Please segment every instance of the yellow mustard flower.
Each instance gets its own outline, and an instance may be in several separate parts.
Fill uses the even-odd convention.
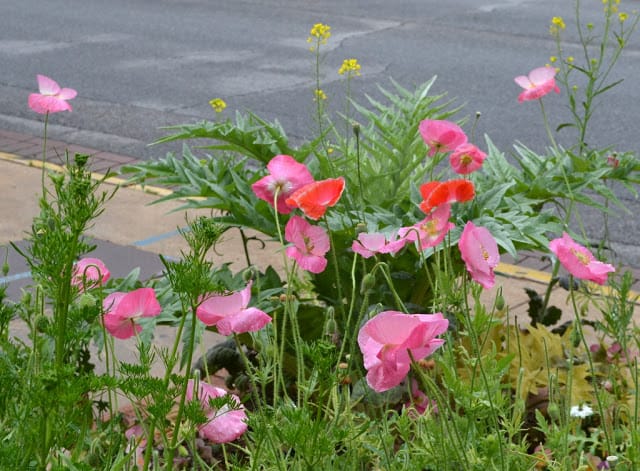
[[[353,58],[351,59],[345,59],[342,64],[338,72],[339,75],[344,75],[345,73],[349,76],[354,75],[360,76],[361,67],[357,60]]]
[[[562,17],[556,16],[552,18],[552,25],[553,25],[562,30],[564,30],[566,27],[565,22],[564,22]]]
[[[315,90],[314,91],[314,101],[321,100],[325,100],[328,98],[322,89],[317,89]]]
[[[574,57],[572,56],[568,56],[566,59],[567,63],[571,64],[572,63],[574,62]]]
[[[557,61],[557,57],[556,56],[552,56],[549,58],[550,62],[551,63],[555,63]]]
[[[618,16],[621,23],[627,20],[628,18],[628,14],[624,12],[620,12]]]
[[[327,40],[331,35],[330,29],[332,28],[330,26],[322,23],[317,23],[313,25],[310,31],[310,35],[306,42],[312,43],[311,42],[317,41],[321,44],[326,44]]]
[[[209,101],[210,106],[214,109],[216,113],[219,113],[223,111],[227,106],[226,102],[220,98],[215,98]]]

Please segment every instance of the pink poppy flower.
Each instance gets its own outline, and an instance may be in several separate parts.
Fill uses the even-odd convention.
[[[252,188],[257,197],[266,201],[273,206],[276,191],[278,191],[277,207],[276,208],[279,213],[284,214],[290,213],[294,207],[289,205],[285,202],[288,197],[300,188],[314,181],[313,177],[305,165],[296,161],[293,157],[286,155],[277,155],[267,164],[267,168],[271,174],[262,178],[253,184]]]
[[[423,139],[429,148],[428,156],[432,157],[437,153],[444,153],[452,151],[461,145],[467,142],[467,137],[463,130],[455,123],[445,120],[427,120],[420,121],[419,127],[419,131]]]
[[[29,107],[34,111],[41,114],[53,113],[63,111],[72,111],[72,106],[66,101],[74,98],[77,94],[76,90],[68,88],[61,88],[54,80],[42,75],[37,75],[38,84],[40,93],[34,93],[29,95],[28,100]]]
[[[549,245],[550,250],[556,255],[563,266],[570,274],[577,278],[591,281],[596,283],[602,285],[607,281],[608,273],[616,271],[613,266],[596,260],[590,251],[581,245],[576,243],[565,231],[562,237],[552,240]]]
[[[286,200],[286,204],[290,206],[300,208],[306,216],[313,220],[317,220],[323,216],[328,208],[333,206],[337,203],[341,196],[345,187],[345,179],[342,177],[334,179],[328,179],[311,183],[304,186],[296,191]]]
[[[392,236],[385,236],[385,234],[379,233],[360,233],[357,238],[352,244],[352,250],[365,258],[369,258],[378,253],[382,254],[387,253],[395,254],[403,248],[406,243],[405,239]]]
[[[539,99],[553,90],[557,93],[560,93],[560,90],[556,84],[555,77],[557,71],[554,67],[548,66],[533,69],[528,76],[519,76],[514,79],[517,84],[525,90],[519,95],[518,100],[520,102],[529,101]]]
[[[474,145],[469,143],[465,143],[457,147],[449,157],[450,164],[454,171],[459,174],[469,174],[480,169],[487,155],[486,153],[482,151]]]
[[[196,311],[196,316],[206,325],[210,326],[215,325],[220,334],[227,336],[233,333],[238,334],[248,332],[254,332],[261,329],[273,319],[264,312],[256,308],[248,307],[251,297],[251,281],[243,290],[229,294],[207,296],[198,307]]]
[[[141,288],[128,293],[120,292],[111,293],[103,301],[103,305],[104,313],[103,320],[106,330],[115,337],[121,339],[127,339],[139,333],[142,329],[140,325],[136,324],[136,320],[143,317],[153,317],[159,315],[162,309],[158,302],[153,288]]]
[[[82,291],[86,288],[94,288],[101,285],[104,285],[110,277],[110,272],[105,265],[100,259],[87,257],[79,260],[74,266],[71,284],[77,287]]]
[[[215,443],[227,443],[235,440],[247,431],[248,427],[245,409],[237,395],[230,394],[232,399],[236,404],[238,408],[231,408],[227,405],[219,409],[212,408],[209,400],[225,396],[228,394],[224,389],[216,387],[202,381],[198,382],[198,388],[195,392],[194,380],[188,380],[186,395],[187,400],[198,400],[208,420],[207,422],[199,426],[199,432],[200,436]]]
[[[365,323],[358,333],[358,343],[364,359],[364,366],[367,371],[366,380],[370,387],[377,392],[382,392],[390,389],[398,385],[404,380],[410,369],[411,360],[409,354],[417,361],[430,355],[443,344],[444,340],[435,337],[447,331],[449,321],[443,317],[441,313],[431,314],[415,314],[411,315],[395,311],[384,311]]]
[[[330,245],[329,237],[323,228],[309,224],[305,219],[299,216],[293,216],[286,225],[285,230],[285,239],[294,244],[286,249],[286,255],[295,260],[302,269],[314,273],[321,273],[326,267],[328,262],[324,255],[329,251]]]
[[[468,221],[463,230],[458,244],[461,255],[466,265],[467,270],[471,276],[473,280],[480,284],[484,289],[491,289],[495,283],[495,278],[494,269],[499,263],[500,257],[496,241],[488,230],[483,227],[475,226],[472,221]]]
[[[446,235],[455,225],[449,222],[450,212],[450,204],[444,204],[439,206],[423,220],[413,226],[401,228],[398,232],[399,236],[404,238],[409,242],[416,242],[417,250],[423,250],[429,247],[434,247],[438,245],[442,242]]]

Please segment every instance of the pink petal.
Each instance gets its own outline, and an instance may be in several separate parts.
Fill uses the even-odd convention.
[[[548,67],[540,67],[532,70],[529,74],[529,78],[532,83],[537,85],[548,81],[554,78],[557,72],[554,67]]]
[[[271,317],[262,311],[256,308],[248,308],[223,318],[216,324],[219,334],[227,336],[233,333],[239,334],[247,332],[255,332],[260,330],[273,319]]]
[[[475,226],[472,221],[468,221],[463,230],[458,244],[461,255],[465,263],[467,270],[470,274],[473,280],[478,283],[486,289],[492,288],[495,282],[495,278],[493,270],[499,263],[499,252],[495,240],[489,231],[485,228]]]
[[[111,335],[119,339],[127,339],[137,334],[142,330],[141,326],[135,324],[131,318],[120,316],[116,314],[106,313],[103,317],[103,321],[106,329]]]
[[[526,89],[530,88],[533,84],[527,76],[517,76],[519,77],[515,77],[514,81],[521,87],[525,89]]]
[[[203,409],[210,421],[200,426],[200,435],[216,443],[224,443],[232,441],[236,439],[244,433],[247,429],[245,410],[237,396],[232,394],[231,398],[239,405],[239,409],[231,410],[226,406],[219,410],[212,410],[210,406],[210,400],[218,397],[222,397],[228,394],[224,389],[215,387],[202,381],[198,383],[198,389],[197,394],[194,394],[194,380],[189,380],[187,386],[186,397],[189,401],[196,399],[200,401]]]
[[[199,432],[201,436],[215,443],[227,443],[235,440],[245,433],[249,427],[246,422],[247,418],[244,409],[232,410],[227,408],[219,411],[212,412],[207,415],[211,420],[200,427]]]
[[[123,292],[113,292],[106,297],[103,301],[103,310],[107,313],[112,313],[116,311],[118,305],[122,299],[127,293]]]
[[[63,100],[69,100],[75,98],[77,95],[77,91],[73,89],[67,88],[62,88],[58,94],[57,93],[58,98],[62,99]]]
[[[110,277],[110,273],[106,266],[100,259],[87,257],[79,260],[75,265],[73,277],[71,281],[74,285],[82,288],[84,283],[89,287],[94,287],[100,284],[104,284]]]
[[[120,301],[118,305],[115,313],[124,318],[151,317],[159,315],[161,313],[162,309],[156,298],[154,288],[140,288],[126,294]]]
[[[286,250],[286,255],[290,258],[294,259],[302,269],[316,274],[324,271],[328,263],[327,259],[322,256],[304,254],[295,247],[288,247]]]
[[[37,79],[40,93],[44,95],[56,95],[61,91],[60,87],[57,82],[50,78],[46,76],[42,75],[37,75]]]
[[[28,106],[34,111],[41,114],[52,113],[63,111],[72,111],[71,105],[65,101],[54,96],[50,96],[38,94],[30,94],[28,98]]]
[[[235,292],[228,295],[214,295],[207,298],[199,305],[196,311],[197,317],[206,325],[214,325],[220,320],[225,317],[236,313],[243,309],[243,305],[244,301],[242,292]]]

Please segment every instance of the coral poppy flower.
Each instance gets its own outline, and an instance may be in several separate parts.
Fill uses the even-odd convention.
[[[159,315],[162,309],[155,296],[155,291],[151,288],[141,288],[128,293],[118,292],[112,293],[105,298],[103,302],[103,308],[105,312],[103,318],[105,327],[110,334],[119,339],[126,339],[131,337],[143,330],[135,321],[142,317],[153,317]]]
[[[237,395],[230,394],[231,400],[237,404],[234,408],[227,405],[217,409],[211,407],[211,400],[228,395],[227,391],[221,388],[213,386],[203,381],[199,381],[197,391],[195,391],[195,387],[194,380],[190,379],[187,384],[186,399],[190,401],[195,400],[199,401],[208,420],[207,422],[199,426],[199,435],[215,443],[227,443],[237,439],[247,431],[248,427],[245,409]]]
[[[475,196],[475,188],[473,182],[463,179],[457,179],[444,182],[429,182],[421,185],[420,192],[424,200],[420,205],[420,207],[427,215],[435,208],[443,204],[458,202],[464,202],[472,200]]]
[[[358,343],[364,359],[364,366],[367,371],[366,380],[370,387],[377,392],[382,392],[390,389],[398,385],[404,380],[410,369],[411,359],[409,351],[415,361],[420,360],[430,355],[443,344],[444,340],[435,337],[447,331],[449,321],[443,317],[441,313],[431,314],[415,314],[411,315],[395,311],[384,311],[365,323],[358,333]]]
[[[34,93],[29,95],[28,100],[29,107],[34,111],[41,114],[53,113],[63,111],[72,111],[72,106],[66,101],[74,98],[77,94],[76,90],[68,88],[62,88],[53,80],[48,77],[41,75],[37,75],[38,84],[40,93]]]
[[[463,230],[458,244],[461,255],[465,263],[467,270],[470,274],[473,280],[480,284],[484,289],[491,289],[495,283],[495,278],[494,269],[499,263],[500,258],[497,243],[489,231],[483,227],[475,226],[472,221],[468,221]]]
[[[334,179],[328,179],[315,182],[308,184],[294,192],[285,202],[290,206],[300,208],[306,216],[312,219],[317,220],[324,215],[328,207],[334,206],[340,198],[345,186],[345,179],[342,177]]]
[[[525,90],[519,95],[518,100],[521,103],[525,101],[529,101],[539,99],[553,90],[557,93],[560,93],[560,90],[556,84],[555,77],[557,71],[554,67],[548,66],[533,69],[528,76],[519,76],[514,79],[516,83]]]
[[[276,192],[278,193],[277,206],[276,208],[279,213],[284,214],[290,213],[294,207],[288,205],[285,201],[290,195],[300,188],[314,181],[313,177],[305,165],[296,161],[293,157],[286,155],[277,155],[267,164],[267,168],[271,174],[262,178],[253,184],[252,188],[257,197],[266,201],[273,206]]]
[[[415,242],[420,241],[417,245],[418,250],[423,250],[429,247],[434,247],[440,244],[446,235],[455,225],[449,222],[450,212],[450,204],[445,204],[439,206],[423,220],[413,226],[401,228],[398,232],[399,236],[404,238],[408,242]]]
[[[467,137],[463,130],[455,123],[445,120],[422,120],[419,125],[419,131],[423,139],[429,148],[428,156],[432,157],[437,153],[444,153],[452,151],[461,145],[467,142]]]
[[[616,271],[613,266],[596,260],[590,251],[583,246],[577,243],[565,232],[562,237],[550,241],[549,248],[558,258],[563,267],[572,275],[577,278],[591,281],[596,283],[602,285],[607,281],[608,273]]]
[[[305,219],[299,216],[293,216],[288,222],[285,228],[285,239],[295,245],[286,249],[286,256],[294,259],[302,269],[314,273],[321,273],[326,267],[328,262],[324,255],[329,251],[330,245],[329,236],[323,228],[309,224]]]
[[[217,295],[208,295],[196,310],[196,316],[206,325],[210,326],[215,325],[219,333],[226,336],[236,333],[254,332],[261,329],[273,319],[264,312],[256,308],[248,308],[251,297],[251,289],[252,283],[250,282],[243,290],[229,294]]]
[[[105,265],[100,259],[87,257],[79,260],[74,266],[71,284],[77,287],[82,291],[86,288],[93,288],[104,284],[110,277],[110,272]]]
[[[481,168],[487,154],[474,145],[469,143],[465,143],[455,149],[449,158],[452,169],[459,174],[469,174]]]
[[[382,254],[387,253],[395,254],[403,248],[406,243],[405,239],[392,236],[387,236],[381,233],[360,233],[352,245],[352,250],[365,258],[369,258],[378,253]]]

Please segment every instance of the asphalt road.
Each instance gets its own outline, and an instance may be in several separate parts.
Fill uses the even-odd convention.
[[[336,71],[344,58],[356,57],[362,66],[362,76],[353,81],[354,96],[361,99],[365,93],[380,98],[377,85],[390,87],[390,77],[409,89],[437,75],[433,92],[445,92],[465,107],[459,117],[482,112],[477,134],[487,133],[507,154],[517,140],[539,151],[547,144],[537,104],[516,102],[520,90],[512,79],[548,62],[555,48],[548,30],[552,16],[563,16],[567,24],[567,53],[578,55],[579,49],[572,27],[574,0],[167,0],[0,0],[0,128],[40,135],[43,120],[27,108],[26,97],[36,89],[36,73],[50,76],[64,86],[78,90],[73,113],[59,113],[50,119],[49,137],[144,159],[162,155],[173,147],[146,145],[164,135],[160,127],[214,117],[207,100],[219,96],[229,104],[225,113],[248,109],[267,119],[278,119],[294,142],[302,141],[313,133],[313,56],[306,41],[311,26],[319,21],[331,25],[333,35],[324,49],[323,86],[331,104],[339,103],[345,86]],[[620,150],[640,151],[637,137],[640,96],[636,78],[640,67],[640,35],[636,35],[611,78],[627,79],[608,93],[593,121],[589,141]],[[619,192],[634,213],[613,219],[612,240],[625,262],[640,266],[638,202],[627,193]],[[563,122],[568,115],[563,94],[546,99],[547,111],[553,123]],[[583,21],[598,24],[603,12],[601,1],[583,0]],[[601,229],[601,220],[588,214],[584,222],[595,238]],[[621,9],[640,9],[640,0],[622,0]],[[574,141],[568,131],[558,142],[568,144]]]

